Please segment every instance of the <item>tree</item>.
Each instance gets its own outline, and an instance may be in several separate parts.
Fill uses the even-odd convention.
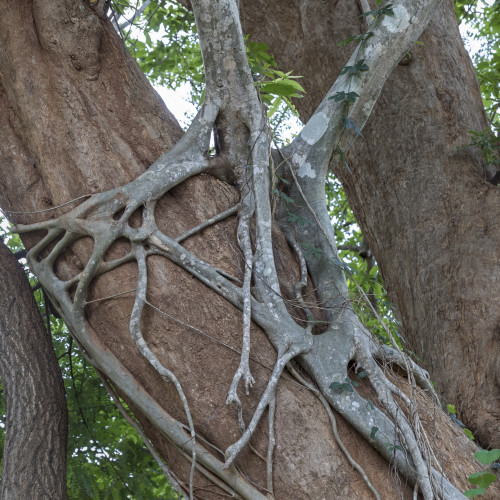
[[[486,179],[493,175],[478,148],[463,148],[472,142],[469,131],[484,132],[489,129],[474,71],[459,34],[451,1],[444,1],[435,12],[428,28],[420,40],[424,44],[411,48],[409,57],[399,65],[387,83],[363,134],[365,139],[356,143],[349,156],[351,172],[340,166],[336,171],[342,182],[350,204],[376,258],[391,300],[395,305],[404,327],[404,336],[423,362],[445,399],[459,408],[463,419],[485,446],[498,447],[500,442],[499,360],[497,296],[494,271],[498,247],[497,234],[488,218],[496,211],[499,190]],[[359,19],[335,5],[335,15],[354,22],[337,25],[316,23],[315,19],[333,19],[332,5],[308,2],[306,12],[292,11],[287,18],[262,14],[263,8],[249,8],[245,15],[246,29],[268,43],[279,64],[305,76],[306,97],[296,103],[304,118],[309,117],[345,62],[339,41],[363,31]],[[303,58],[283,49],[288,42],[285,34],[293,29],[286,24],[288,19],[305,20],[301,25],[304,35]],[[324,76],[310,84],[307,76],[319,74]],[[270,31],[267,19],[277,19],[278,24]],[[283,10],[281,2],[272,2],[276,11]],[[495,65],[483,62],[492,72]],[[310,57],[313,51],[321,56]]]
[[[106,2],[65,2],[63,6],[44,1],[4,3],[0,23],[1,133],[2,206],[14,219],[28,249],[29,264],[87,356],[125,400],[177,477],[180,489],[188,496],[218,497],[235,492],[245,498],[264,498],[266,490],[279,498],[364,497],[377,488],[383,497],[393,497],[395,485],[385,481],[378,454],[366,444],[358,454],[343,447],[341,437],[349,427],[358,431],[347,440],[358,443],[361,435],[427,497],[460,498],[466,470],[474,470],[470,459],[456,467],[449,463],[456,456],[460,433],[417,386],[435,398],[428,376],[395,343],[392,348],[379,344],[357,319],[349,304],[346,282],[327,213],[324,186],[334,155],[343,158],[368,118],[388,75],[424,29],[439,1],[404,0],[372,11],[371,36],[365,36],[299,136],[286,148],[272,151],[267,119],[249,68],[236,4],[233,0],[192,1],[205,65],[205,103],[185,135],[164,107],[122,45],[106,15]],[[443,474],[423,428],[432,430],[431,412],[436,411],[437,447],[447,463]],[[382,369],[388,363],[404,371],[411,383]],[[216,153],[210,153],[210,138],[215,129]]]

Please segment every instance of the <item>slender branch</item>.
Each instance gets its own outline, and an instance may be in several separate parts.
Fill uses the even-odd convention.
[[[269,434],[266,466],[267,478],[267,490],[273,495],[273,455],[274,449],[276,442],[275,438],[274,425],[275,412],[276,402],[274,397],[270,402],[268,408],[268,430]]]

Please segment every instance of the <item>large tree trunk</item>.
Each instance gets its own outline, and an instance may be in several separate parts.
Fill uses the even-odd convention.
[[[485,180],[484,164],[478,152],[458,148],[471,142],[468,131],[488,128],[474,71],[459,34],[452,1],[444,0],[421,39],[425,45],[415,46],[410,55],[392,74],[363,132],[364,139],[357,141],[349,156],[352,174],[341,165],[336,169],[358,221],[375,255],[390,297],[403,323],[404,336],[431,374],[446,402],[455,404],[462,419],[474,432],[483,446],[500,447],[500,350],[497,265],[500,249],[500,235],[496,228],[496,215],[500,207],[500,190]],[[339,41],[369,30],[361,15],[361,3],[349,0],[334,2],[307,0],[287,2],[243,2],[243,26],[254,39],[268,43],[281,68],[302,75],[307,95],[295,103],[304,120],[309,118],[337,76],[353,47],[338,48]]]
[[[6,399],[6,430],[5,449],[3,454],[0,496],[2,500],[49,498],[56,500],[67,498],[66,485],[67,413],[63,381],[50,338],[46,331],[24,271],[8,248],[0,240],[0,332],[0,376],[2,380]]]
[[[48,0],[1,2],[0,37],[1,112],[0,139],[1,206],[18,222],[31,223],[45,219],[47,214],[14,214],[50,208],[83,195],[100,192],[131,181],[181,138],[182,132],[124,48],[109,22],[86,4],[72,0],[56,4]],[[224,405],[240,357],[234,352],[241,348],[242,313],[192,275],[159,255],[148,258],[147,301],[170,315],[161,314],[151,307],[145,309],[142,321],[147,343],[159,359],[176,375],[184,390],[197,434],[223,451],[240,436],[235,408]],[[188,491],[189,461],[166,437],[160,421],[172,417],[186,424],[185,410],[173,383],[167,384],[144,358],[129,335],[129,322],[135,299],[125,292],[135,290],[141,269],[133,262],[98,277],[92,284],[85,311],[88,338],[100,356],[114,365],[107,365],[109,378],[133,381],[125,388],[151,404],[159,418],[145,417],[135,405],[136,416]],[[279,498],[368,498],[371,494],[358,472],[352,469],[332,435],[330,419],[318,397],[289,377],[283,377],[277,389],[275,424],[276,446],[274,453],[274,497]],[[158,227],[172,238],[237,203],[239,195],[235,187],[204,174],[190,179],[167,193],[158,203],[155,213]],[[226,273],[242,278],[245,266],[237,247],[235,217],[231,218],[188,239],[184,247]],[[448,479],[460,489],[467,489],[466,477],[475,467],[469,458],[474,447],[444,415],[438,412],[433,422],[432,404],[424,397],[421,404],[428,409],[427,425],[434,429]],[[364,468],[383,498],[410,497],[410,487],[393,482],[383,458],[339,417],[339,432],[354,458]],[[252,481],[266,490],[266,461],[268,429],[262,423],[251,441],[256,452],[245,449],[235,462],[238,467],[218,472],[234,480],[226,489],[236,488],[244,498],[257,498]],[[243,415],[246,421],[256,407],[269,379],[277,353],[264,333],[254,325],[252,333],[252,372],[256,381],[250,395],[243,398]],[[88,262],[92,241],[76,241],[53,265],[61,279],[77,275]],[[283,294],[299,279],[298,267],[282,235],[276,234],[274,250],[283,275]],[[204,498],[220,498],[222,492],[213,485],[222,483],[209,473],[208,451],[197,457],[203,474],[195,473],[195,486]],[[104,260],[116,259],[131,250],[127,243],[118,241],[107,252]],[[25,237],[26,246],[33,246],[40,238]],[[48,213],[59,217],[67,208],[60,208]],[[139,213],[132,226],[141,225]],[[186,443],[190,441],[189,433],[182,435]]]

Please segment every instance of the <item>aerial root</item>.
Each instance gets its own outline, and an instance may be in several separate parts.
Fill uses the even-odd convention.
[[[242,349],[239,366],[235,373],[227,396],[226,402],[227,406],[234,402],[238,408],[238,417],[241,431],[244,432],[244,426],[241,414],[241,404],[237,392],[239,381],[243,378],[245,390],[245,394],[249,395],[249,389],[254,383],[254,379],[251,373],[249,364],[250,348],[250,332],[252,319],[251,300],[251,283],[253,268],[253,254],[250,233],[250,221],[254,211],[253,197],[247,183],[245,185],[242,197],[240,217],[237,233],[237,237],[239,245],[243,253],[244,261],[244,276],[242,289],[243,299],[243,328]]]
[[[268,441],[267,460],[266,464],[267,482],[267,490],[273,495],[273,454],[276,441],[275,440],[274,425],[275,411],[276,403],[274,397],[270,402],[268,408],[268,430],[269,434]]]
[[[208,227],[228,218],[232,215],[236,214],[239,209],[240,205],[239,203],[229,209],[222,212],[193,228],[188,231],[174,240],[179,243]]]
[[[422,491],[425,500],[430,500],[434,498],[433,489],[431,479],[430,466],[427,462],[418,440],[417,434],[423,429],[415,428],[409,423],[402,410],[393,397],[393,393],[396,392],[399,397],[403,396],[399,389],[389,382],[378,365],[368,352],[357,358],[363,360],[358,362],[368,373],[368,378],[376,392],[379,401],[389,414],[394,423],[396,429],[399,434],[401,442],[411,457],[416,471],[418,484]],[[402,400],[409,403],[411,411],[411,404],[405,395]]]
[[[378,492],[369,479],[363,468],[354,460],[345,446],[338,432],[335,416],[328,402],[321,392],[301,376],[291,363],[287,363],[287,370],[292,374],[294,378],[313,393],[322,403],[330,419],[333,434],[335,441],[346,457],[351,466],[359,472],[370,490],[371,490],[377,500],[382,500]]]
[[[298,260],[300,268],[300,281],[294,285],[294,296],[306,316],[306,323],[307,321],[306,331],[309,335],[311,333],[315,323],[313,314],[304,301],[302,293],[307,284],[308,277],[306,260],[299,244],[298,244],[294,235],[291,231],[288,226],[282,228],[286,240],[294,251]]]
[[[408,356],[404,353],[384,344],[381,344],[375,353],[375,357],[382,363],[391,363],[401,368],[406,371],[409,379],[414,378],[415,383],[425,391],[434,401],[440,408],[441,404],[439,398],[430,380],[428,372],[419,366]]]
[[[142,313],[146,300],[147,278],[146,253],[142,245],[136,245],[133,249],[136,259],[138,267],[138,283],[136,291],[136,297],[130,319],[130,333],[137,346],[142,354],[165,381],[173,383],[182,402],[190,430],[191,438],[193,442],[192,450],[190,480],[189,486],[190,496],[190,500],[193,500],[193,489],[194,473],[196,465],[196,449],[195,442],[196,436],[188,402],[180,383],[176,376],[164,366],[151,350],[143,337],[140,325]]]
[[[240,439],[227,448],[225,453],[226,461],[224,467],[226,468],[231,465],[240,452],[249,442],[265,410],[273,400],[275,402],[275,392],[282,373],[286,365],[290,360],[309,349],[309,345],[305,346],[294,344],[283,354],[278,353],[278,358],[273,369],[272,373],[265,390],[260,400],[249,424]]]

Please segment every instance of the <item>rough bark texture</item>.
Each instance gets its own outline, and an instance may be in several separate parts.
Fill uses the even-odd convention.
[[[0,2],[0,70],[2,90],[0,97],[0,150],[1,208],[18,211],[45,209],[88,193],[102,191],[132,180],[181,137],[180,129],[130,57],[126,53],[111,26],[84,3],[67,0],[57,5],[48,0]],[[176,374],[184,388],[198,433],[223,450],[240,435],[234,409],[223,404],[240,356],[215,340],[239,350],[241,343],[241,313],[192,276],[163,258],[149,257],[148,300],[172,316],[208,334],[211,339],[148,308],[142,320],[146,340],[159,359]],[[280,499],[297,498],[369,498],[371,494],[357,472],[351,468],[332,437],[329,420],[320,402],[301,386],[285,376],[277,391],[275,469],[275,497]],[[172,384],[166,385],[141,355],[130,338],[128,324],[134,298],[124,295],[92,304],[86,309],[89,334],[97,337],[132,372],[138,383],[175,417],[184,422],[184,412]],[[163,197],[156,208],[158,225],[165,233],[175,236],[235,204],[236,189],[209,176],[199,176],[182,184]],[[240,253],[237,249],[235,219],[230,219],[187,240],[185,247],[211,264],[240,277],[243,271]],[[465,477],[477,467],[469,459],[474,448],[448,420],[440,414],[428,422],[436,428],[436,441],[441,450],[449,479],[461,489],[467,488]],[[411,497],[409,488],[390,477],[387,464],[359,435],[340,420],[340,430],[348,448],[367,472],[383,498]],[[256,328],[252,333],[252,369],[256,382],[250,396],[243,397],[245,418],[255,408],[270,372],[276,353],[263,333]],[[89,301],[135,288],[137,281],[137,265],[128,264],[96,279]],[[189,464],[138,412],[138,417],[179,478],[185,482],[189,474]],[[56,264],[58,275],[76,275],[88,259],[90,242],[76,242]],[[245,450],[235,462],[250,480],[265,486],[265,463],[254,453]],[[298,280],[298,271],[284,239],[277,237],[275,251],[293,283]],[[220,498],[221,492],[197,476],[196,490],[203,498]],[[260,455],[266,455],[266,426],[262,424],[251,442]],[[45,218],[47,214],[15,216],[16,222],[30,223]],[[117,243],[109,252],[109,260],[127,252],[126,244]],[[32,246],[34,238],[25,241]]]
[[[460,37],[451,0],[445,0],[420,40],[426,45],[413,47],[409,64],[400,64],[389,80],[363,132],[364,140],[358,140],[348,158],[352,174],[342,167],[337,169],[352,207],[377,260],[390,296],[402,320],[405,337],[431,374],[446,402],[456,404],[460,417],[473,431],[484,446],[500,447],[500,350],[497,265],[500,249],[500,241],[495,221],[500,202],[500,190],[485,181],[484,165],[477,151],[456,150],[470,141],[467,131],[487,128],[476,77]],[[318,0],[304,0],[293,2],[242,2],[244,28],[254,39],[268,43],[281,68],[304,76],[302,82],[308,94],[295,103],[305,121],[309,118],[336,78],[352,50],[351,45],[340,49],[337,44],[347,37],[368,31],[367,23],[358,17],[361,12],[360,3],[351,1],[325,2]]]
[[[57,500],[66,498],[66,467],[67,415],[64,386],[50,337],[46,331],[24,271],[8,248],[0,241],[0,349],[0,375],[2,379],[6,401],[7,418],[5,446],[3,457],[0,493],[1,500],[32,499],[52,499]]]

